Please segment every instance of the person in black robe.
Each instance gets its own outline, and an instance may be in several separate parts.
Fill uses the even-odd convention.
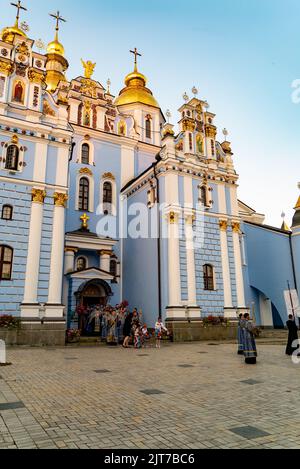
[[[299,343],[297,342],[298,345],[295,347],[294,341],[298,341],[298,329],[294,318],[293,315],[289,315],[289,319],[286,324],[289,332],[288,337],[288,341],[286,351],[286,355],[291,356],[292,356],[295,351],[299,349]]]
[[[123,332],[124,338],[123,347],[125,348],[129,348],[129,341],[132,333],[133,319],[133,313],[129,313],[126,317],[125,319]]]

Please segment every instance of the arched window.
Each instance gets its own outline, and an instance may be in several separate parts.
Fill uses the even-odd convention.
[[[113,258],[110,262],[110,272],[112,276],[116,277],[117,275],[117,261],[114,259]]]
[[[81,178],[79,184],[79,198],[78,209],[81,211],[89,211],[89,188],[90,184],[88,179],[86,178]]]
[[[88,144],[86,143],[85,142],[82,146],[81,163],[87,165],[89,164],[90,160],[90,148]]]
[[[112,182],[105,182],[103,186],[103,208],[104,214],[111,214],[112,212],[113,192]]]
[[[24,88],[22,83],[20,82],[22,81],[18,81],[16,84],[14,89],[13,100],[14,101],[18,103],[23,103],[24,101]]]
[[[86,270],[87,266],[87,262],[85,258],[83,257],[79,257],[77,260],[76,266],[76,270],[78,271],[82,271]]]
[[[9,145],[7,149],[6,156],[6,161],[5,168],[9,170],[14,170],[14,171],[18,170],[19,154],[19,148],[15,145]]]
[[[206,186],[202,186],[200,189],[200,201],[203,206],[206,207],[208,206],[207,194],[207,190]]]
[[[204,285],[204,289],[207,291],[214,291],[215,289],[214,269],[212,265],[207,264],[203,266]]]
[[[9,247],[4,245],[0,245],[0,280],[11,280],[12,269],[13,257],[13,249]]]
[[[13,212],[13,207],[9,205],[3,205],[2,210],[2,217],[0,217],[4,220],[12,220]]]
[[[146,123],[146,138],[150,139],[152,138],[151,125],[151,118],[149,117],[147,117],[146,121],[145,125]]]

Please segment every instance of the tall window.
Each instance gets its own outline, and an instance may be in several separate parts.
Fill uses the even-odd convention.
[[[0,217],[4,220],[12,220],[13,212],[13,207],[9,205],[4,205],[2,209],[2,217]]]
[[[82,211],[89,211],[89,188],[90,184],[88,179],[86,178],[82,178],[80,179],[79,188],[79,198],[78,209]]]
[[[149,116],[146,120],[146,138],[151,139],[152,135],[151,130],[151,120]]]
[[[215,287],[214,276],[214,269],[212,265],[206,264],[208,265],[204,265],[203,269],[204,279],[204,289],[208,291],[214,291]]]
[[[207,195],[207,190],[206,186],[202,186],[200,189],[200,201],[203,206],[206,207],[208,206]]]
[[[4,245],[0,245],[0,280],[11,280],[12,269],[13,255],[13,249],[9,247]]]
[[[189,133],[189,148],[191,152],[193,149],[193,142],[192,135],[193,134]]]
[[[16,171],[18,169],[19,153],[19,148],[15,145],[9,145],[7,149],[6,157],[6,161],[5,168],[7,169]]]
[[[110,272],[112,276],[116,277],[117,275],[117,261],[114,259],[113,258],[110,262]]]
[[[82,150],[81,163],[84,164],[88,165],[90,161],[90,148],[88,144],[84,143],[82,146]]]
[[[105,214],[111,214],[112,212],[113,192],[112,184],[109,182],[105,182],[103,186],[103,209]]]
[[[79,257],[77,260],[76,267],[78,268],[75,270],[79,271],[83,271],[86,270],[87,266],[87,262],[85,258],[83,257]]]

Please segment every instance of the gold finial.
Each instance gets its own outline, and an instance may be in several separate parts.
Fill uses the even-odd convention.
[[[130,53],[134,54],[135,58],[134,64],[135,64],[134,70],[136,73],[138,69],[137,66],[137,57],[142,57],[142,54],[139,53],[136,47],[134,50],[130,50]]]
[[[92,76],[93,75],[96,64],[97,63],[93,63],[89,60],[85,62],[81,58],[81,62],[83,66],[85,74],[85,78],[90,79]]]
[[[15,27],[19,28],[17,27],[19,27],[20,9],[21,10],[27,11],[27,8],[23,7],[20,0],[17,1],[19,2],[15,3],[11,3],[11,6],[13,6],[17,8],[17,12],[16,19]]]
[[[55,19],[56,19],[56,35],[55,39],[58,40],[59,23],[60,22],[66,22],[66,20],[60,16],[60,12],[58,10],[56,14],[48,14]]]
[[[81,229],[82,228],[84,230],[88,230],[88,222],[90,219],[86,213],[84,213],[84,215],[80,217],[80,219],[82,223]]]

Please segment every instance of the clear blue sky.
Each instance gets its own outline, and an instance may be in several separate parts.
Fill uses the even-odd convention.
[[[200,91],[200,96],[210,103],[210,111],[217,113],[217,124],[222,138],[221,130],[226,127],[230,133],[236,168],[240,175],[240,198],[258,211],[266,214],[268,224],[280,225],[281,210],[285,210],[290,224],[298,194],[297,184],[300,180],[300,105],[293,104],[291,97],[291,83],[300,76],[300,27],[300,0],[84,0],[60,0],[54,1],[23,0],[29,11],[21,16],[31,25],[30,37],[48,42],[53,38],[54,21],[47,14],[58,8],[68,22],[62,26],[61,36],[70,64],[68,75],[69,79],[81,74],[80,57],[98,62],[95,77],[105,85],[107,78],[112,80],[112,91],[117,94],[123,85],[124,76],[132,69],[132,58],[129,53],[130,48],[137,47],[143,54],[139,68],[149,79],[149,85],[164,111],[169,108],[174,122],[178,121],[177,110],[182,103],[182,94],[196,85]],[[7,0],[0,0],[2,27],[13,23],[14,11]]]

